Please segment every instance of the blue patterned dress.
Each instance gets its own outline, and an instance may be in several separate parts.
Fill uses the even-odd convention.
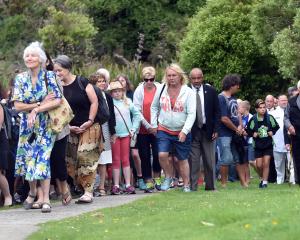
[[[35,123],[32,128],[27,128],[27,122],[28,112],[20,112],[20,129],[18,147],[16,156],[15,175],[18,176],[25,176],[25,179],[29,181],[38,180],[42,180],[50,178],[50,156],[55,140],[56,135],[51,131],[48,112],[42,112],[37,114]],[[40,102],[48,95],[45,82],[45,74],[47,74],[48,86],[48,93],[53,92],[58,99],[62,97],[56,82],[54,72],[41,70],[38,75],[38,79],[35,86],[32,85],[31,77],[28,72],[24,72],[17,75],[15,79],[14,95],[12,100],[22,102],[27,104],[31,103]],[[34,141],[30,144],[28,141],[33,131],[36,136]]]

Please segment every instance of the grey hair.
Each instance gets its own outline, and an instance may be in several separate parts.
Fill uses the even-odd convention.
[[[37,52],[39,56],[39,60],[42,65],[45,66],[47,60],[47,56],[46,56],[45,52],[42,47],[42,43],[41,43],[37,41],[30,43],[25,49],[23,55],[23,59],[25,62],[25,57],[28,53],[33,52]]]
[[[300,89],[300,79],[297,84],[297,88]]]
[[[108,70],[104,68],[101,68],[97,70],[97,74],[98,73],[104,76],[105,77],[105,81],[108,82],[110,81],[110,74]]]
[[[55,59],[54,60],[54,64],[59,64],[62,68],[67,69],[70,71],[72,68],[73,64],[71,59],[66,55],[60,55]]]

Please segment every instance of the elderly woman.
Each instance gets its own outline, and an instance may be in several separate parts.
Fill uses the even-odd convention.
[[[137,141],[138,150],[141,161],[142,174],[143,178],[146,183],[146,191],[149,192],[154,189],[153,181],[152,177],[154,177],[155,186],[157,190],[160,190],[160,175],[161,169],[158,158],[158,153],[157,142],[155,137],[151,131],[151,105],[153,101],[157,88],[161,85],[155,81],[155,76],[156,72],[153,67],[145,67],[142,71],[142,78],[143,82],[135,89],[133,101],[137,109],[141,112],[142,116],[142,125],[139,130]],[[151,155],[153,158],[153,162],[151,165]]]
[[[16,76],[13,96],[12,100],[17,111],[20,112],[20,130],[18,146],[16,158],[15,172],[17,176],[24,176],[29,183],[30,187],[29,195],[23,204],[25,209],[30,209],[33,205],[37,190],[36,185],[37,180],[40,180],[43,196],[42,212],[51,212],[51,207],[49,200],[50,172],[50,156],[55,140],[55,135],[50,126],[48,111],[58,106],[61,102],[61,94],[55,80],[55,76],[54,72],[43,70],[47,59],[45,53],[38,42],[33,42],[24,50],[23,59],[28,70]],[[48,82],[48,87],[47,89],[45,81],[46,77]]]
[[[183,191],[188,192],[190,191],[189,180],[189,169],[188,158],[191,146],[191,136],[190,132],[196,117],[196,95],[186,84],[187,78],[182,69],[177,64],[173,64],[166,68],[163,80],[165,84],[157,90],[151,108],[151,123],[153,127],[152,131],[157,132],[156,136],[157,140],[160,164],[164,171],[165,175],[165,179],[161,186],[161,190],[165,191],[169,189],[172,181],[172,167],[168,160],[169,153],[173,149],[175,149],[175,155],[179,162],[179,170],[184,182]]]
[[[75,116],[70,123],[70,133],[67,146],[66,158],[68,174],[72,177],[74,184],[79,185],[83,188],[84,194],[78,199],[76,203],[91,203],[93,200],[93,189],[98,161],[101,150],[100,148],[101,132],[99,121],[96,117],[98,109],[98,99],[93,87],[86,78],[72,74],[72,62],[68,56],[64,55],[59,55],[54,61],[54,69],[58,77],[62,82],[64,94],[70,105]]]
[[[100,183],[98,188],[94,192],[94,196],[98,197],[99,196],[106,196],[105,186],[105,182],[107,167],[108,164],[112,164],[112,156],[111,143],[114,136],[116,132],[115,130],[116,122],[114,110],[114,106],[112,97],[108,93],[104,92],[108,88],[109,76],[109,72],[105,69],[97,69],[97,72],[89,77],[89,82],[93,85],[97,86],[101,90],[109,110],[110,114],[109,120],[103,124],[101,126],[104,140],[103,145],[104,148],[100,155],[98,163],[98,172],[100,176]]]

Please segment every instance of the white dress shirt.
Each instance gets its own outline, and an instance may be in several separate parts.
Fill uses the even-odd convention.
[[[198,93],[200,97],[201,102],[202,114],[203,124],[206,124],[205,107],[204,109],[204,97],[203,84],[202,84],[199,89],[199,92]],[[197,93],[197,89],[192,85],[192,89],[196,92],[194,93]]]

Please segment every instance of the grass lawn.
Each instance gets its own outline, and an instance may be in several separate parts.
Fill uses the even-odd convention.
[[[88,240],[99,239],[117,239],[170,240],[178,239],[182,240],[191,239],[209,240],[218,239],[240,240],[249,239],[257,240],[264,239],[290,239],[300,239],[300,188],[296,186],[269,184],[267,189],[259,189],[256,181],[247,189],[241,189],[238,183],[229,183],[227,189],[220,189],[216,192],[204,192],[203,189],[190,193],[183,193],[178,189],[158,194],[129,204],[114,208],[108,208],[60,221],[46,223],[41,226],[41,230],[28,238],[30,239],[84,239]]]

